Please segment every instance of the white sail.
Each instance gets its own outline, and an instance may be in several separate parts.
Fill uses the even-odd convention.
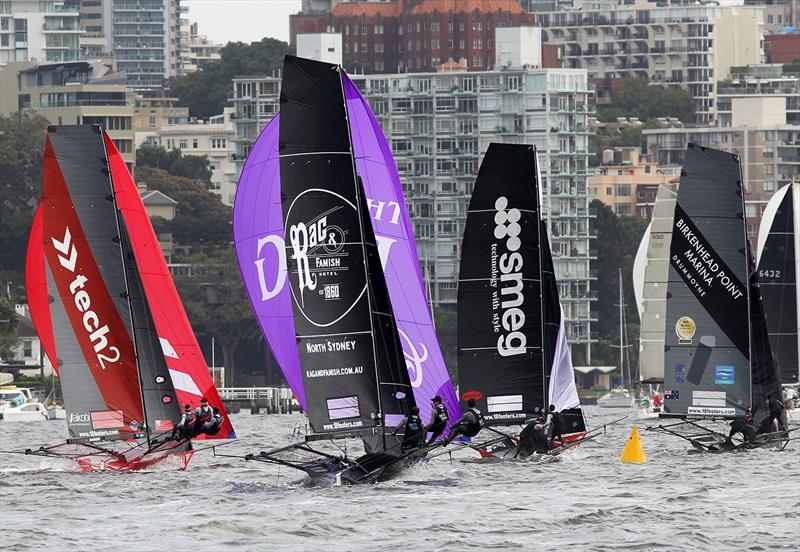
[[[644,261],[644,272],[641,289],[639,371],[641,382],[662,382],[664,377],[664,354],[666,307],[666,298],[672,226],[677,194],[677,185],[660,185],[656,197],[652,220],[649,228],[646,259]],[[633,272],[636,274],[636,265]]]

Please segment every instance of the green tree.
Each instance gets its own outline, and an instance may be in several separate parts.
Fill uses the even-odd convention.
[[[21,282],[23,277],[27,243],[32,221],[41,193],[44,142],[48,120],[42,116],[30,110],[14,112],[9,116],[0,116],[0,282],[8,281]]]
[[[212,173],[207,155],[183,155],[180,149],[168,150],[159,146],[145,145],[137,149],[136,160],[137,167],[147,167],[161,169],[173,175],[201,181],[210,186]]]
[[[457,369],[458,365],[457,356],[457,309],[451,306],[433,307],[436,331],[448,371],[453,382],[457,383]]]
[[[236,359],[238,350],[244,343],[256,348],[262,340],[261,333],[243,289],[233,248],[226,246],[206,247],[182,259],[182,262],[193,266],[194,275],[175,278],[175,283],[196,335],[200,341],[209,341],[211,337],[215,338],[221,349],[225,368],[225,386],[233,386],[236,372]],[[269,366],[265,356],[265,368]]]
[[[648,80],[631,78],[623,81],[622,88],[612,96],[611,104],[598,108],[597,113],[598,119],[605,122],[613,122],[619,116],[632,117],[637,117],[644,122],[659,117],[676,117],[687,123],[694,121],[695,113],[695,101],[688,91],[675,87],[671,87],[654,84],[650,84]]]
[[[618,364],[618,350],[611,347],[619,342],[619,295],[618,270],[622,268],[623,286],[623,299],[626,306],[625,313],[627,325],[628,342],[631,346],[628,351],[633,369],[637,366],[639,323],[633,288],[632,273],[635,255],[648,224],[646,220],[633,216],[618,216],[606,205],[598,200],[593,200],[589,208],[593,215],[592,224],[597,236],[595,243],[598,259],[594,263],[598,276],[595,286],[598,296],[595,308],[599,317],[595,327],[598,334],[598,343],[592,349],[593,360],[610,365]]]
[[[188,106],[192,116],[204,118],[221,113],[224,106],[228,105],[228,99],[232,94],[232,77],[240,75],[271,75],[274,70],[281,69],[284,55],[294,53],[294,47],[282,41],[271,38],[265,38],[260,41],[248,44],[240,42],[231,42],[222,48],[220,61],[206,66],[196,72],[189,75],[170,79],[168,86],[171,95],[179,97],[180,105]]]
[[[15,356],[15,349],[18,345],[19,341],[16,335],[16,329],[18,322],[18,318],[14,306],[11,301],[4,297],[0,297],[0,360],[8,361]]]
[[[142,167],[137,170],[137,180],[145,182],[149,189],[160,191],[178,202],[175,218],[170,221],[159,219],[154,220],[154,227],[157,232],[171,231],[175,241],[181,245],[204,244],[229,244],[232,240],[231,222],[232,218],[231,208],[222,203],[219,196],[210,191],[199,181],[173,175],[159,168]]]

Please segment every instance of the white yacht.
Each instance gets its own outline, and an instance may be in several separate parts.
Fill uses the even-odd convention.
[[[631,395],[628,389],[621,387],[617,387],[597,400],[597,405],[602,408],[630,408],[634,406],[636,400]]]
[[[11,386],[2,386],[0,389],[0,417],[7,422],[20,422],[45,421],[51,418],[46,407],[33,396],[30,389],[21,387]]]

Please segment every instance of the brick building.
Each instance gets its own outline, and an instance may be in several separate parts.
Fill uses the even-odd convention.
[[[380,2],[341,2],[327,11],[310,10],[290,17],[290,41],[294,45],[297,33],[340,32],[343,38],[344,66],[350,73],[435,72],[439,65],[450,60],[465,59],[469,70],[485,70],[493,68],[495,59],[494,32],[496,27],[532,26],[536,15],[526,12],[516,0],[391,0]],[[542,53],[543,67],[561,67],[561,56],[557,47],[546,47]]]

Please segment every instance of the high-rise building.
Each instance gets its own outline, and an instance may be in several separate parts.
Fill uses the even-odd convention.
[[[543,209],[546,218],[570,342],[581,346],[581,359],[590,360],[593,291],[590,284],[595,278],[589,264],[593,258],[587,188],[589,94],[586,71],[577,69],[510,68],[490,71],[470,71],[457,64],[444,64],[441,72],[361,75],[351,76],[372,107],[391,146],[403,184],[413,224],[423,274],[429,284],[431,300],[437,305],[453,304],[456,300],[461,240],[470,196],[481,160],[490,142],[533,144],[537,147],[541,166]],[[279,77],[234,78],[235,138],[237,159],[241,166],[259,132],[279,108]]]
[[[798,181],[800,177],[800,125],[786,123],[786,101],[782,96],[732,96],[730,126],[720,127],[663,128],[644,130],[643,135],[647,142],[647,151],[661,164],[681,165],[689,142],[739,154],[741,158],[742,175],[746,196],[746,215],[748,236],[755,241],[764,208],[774,192],[786,184]]]
[[[126,85],[125,76],[115,72],[108,66],[98,62],[74,61],[38,64],[34,62],[10,63],[0,69],[0,115],[6,115],[20,109],[31,108],[48,119],[52,124],[61,125],[88,124],[102,124],[120,152],[128,167],[132,169],[135,158],[133,120],[134,108],[134,95]]]
[[[79,23],[79,12],[74,4],[64,0],[5,0],[0,3],[0,65],[10,62],[36,61],[40,63],[53,62],[76,61],[80,56],[80,36],[82,32]]]
[[[800,0],[744,0],[744,5],[761,7],[765,10],[764,19],[765,25],[764,30],[765,34],[770,34],[777,33],[784,29],[793,27],[797,28],[800,23]]]
[[[580,10],[535,12],[536,24],[542,28],[543,43],[562,46],[566,67],[587,69],[590,79],[619,79],[629,77],[645,78],[652,82],[678,86],[688,91],[695,99],[698,124],[713,122],[717,117],[715,105],[717,82],[729,78],[731,67],[762,63],[763,8],[746,6],[723,6],[713,3],[661,5],[643,0],[609,2],[603,8],[592,8],[592,3],[584,2]]]

